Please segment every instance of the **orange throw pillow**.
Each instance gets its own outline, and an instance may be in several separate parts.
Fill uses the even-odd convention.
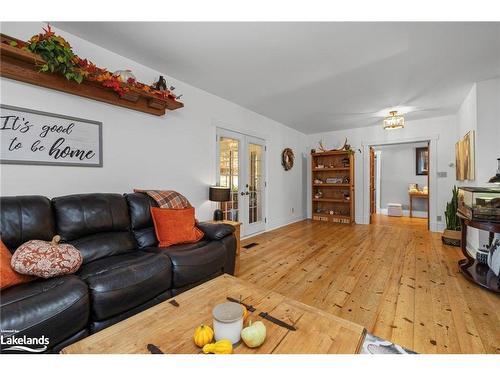
[[[193,243],[197,242],[203,238],[204,234],[200,229],[195,226],[195,211],[193,207],[182,209],[171,209],[151,207],[151,212],[155,228],[156,235],[158,239],[160,247],[167,247],[175,244],[188,243]]]
[[[0,288],[2,290],[11,286],[31,281],[34,278],[29,276],[20,274],[13,270],[11,266],[11,261],[12,255],[8,249],[0,239]]]

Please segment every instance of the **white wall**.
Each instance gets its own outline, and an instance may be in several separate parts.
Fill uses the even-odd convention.
[[[103,121],[103,168],[49,166],[1,165],[1,195],[41,194],[50,197],[68,194],[92,192],[129,192],[134,188],[174,189],[184,194],[196,208],[198,218],[202,220],[210,218],[214,207],[208,200],[208,186],[216,183],[216,125],[221,124],[226,128],[264,138],[267,142],[267,229],[288,223],[304,217],[305,168],[302,153],[306,145],[306,135],[228,101],[167,76],[167,82],[177,87],[176,92],[183,93],[184,108],[159,117],[7,79],[0,79],[1,103],[99,121]],[[111,71],[128,68],[132,70],[139,80],[148,83],[157,79],[160,73],[63,31],[55,30],[71,43],[76,53]],[[2,33],[25,40],[46,26],[41,23],[2,23]],[[291,147],[296,153],[296,164],[292,170],[285,172],[280,163],[280,155],[284,147]]]
[[[472,130],[477,131],[477,85],[474,83],[472,87],[459,108],[457,113],[458,135],[459,138],[463,137],[468,131]]]
[[[437,163],[437,169],[431,172],[430,178],[436,182],[436,190],[431,192],[431,199],[436,199],[437,212],[432,214],[430,220],[431,228],[437,231],[444,229],[444,211],[455,181],[455,169],[448,165],[454,161],[454,147],[457,137],[457,116],[453,115],[406,122],[405,129],[390,131],[383,130],[382,125],[355,129],[313,134],[308,136],[308,149],[318,147],[318,141],[322,139],[325,146],[330,149],[340,147],[346,137],[353,148],[357,149],[373,141],[391,142],[396,143],[417,138],[434,138],[437,146],[437,155],[430,155]],[[364,175],[363,166],[363,155],[357,152],[355,156],[355,213],[357,223],[364,223],[368,213],[364,213],[363,194]],[[436,172],[446,172],[447,176],[438,178]],[[308,214],[311,215],[310,199],[308,199]],[[436,217],[441,215],[441,221]],[[310,190],[307,195],[310,197]]]
[[[500,78],[477,82],[477,116],[476,149],[476,180],[478,184],[483,186],[496,172],[497,166],[496,159],[500,157]]]
[[[403,205],[403,209],[407,215],[410,204],[408,190],[409,183],[418,183],[419,190],[428,185],[426,175],[416,175],[415,165],[416,151],[416,147],[427,147],[427,143],[414,143],[412,144],[401,144],[376,147],[376,150],[380,150],[380,202],[382,213],[386,214],[388,203],[399,203]],[[413,215],[421,217],[426,217],[427,207],[426,201],[421,199],[413,199]]]

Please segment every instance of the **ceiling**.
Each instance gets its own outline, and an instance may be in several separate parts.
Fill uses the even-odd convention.
[[[120,22],[54,22],[57,27],[192,85],[236,103],[307,134],[325,131],[379,125],[382,117],[395,107],[402,108],[407,120],[420,119],[455,113],[474,82],[500,76],[500,23],[360,23],[346,22],[312,23],[306,22],[240,23]]]

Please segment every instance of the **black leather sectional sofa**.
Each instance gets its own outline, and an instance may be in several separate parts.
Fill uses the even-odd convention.
[[[40,196],[0,197],[0,237],[12,253],[21,244],[32,239],[51,240],[55,234],[59,234],[64,242],[71,243],[81,251],[84,261],[77,274],[48,279],[38,279],[26,284],[17,285],[0,291],[0,328],[4,337],[13,336],[38,337],[42,335],[49,338],[48,352],[56,352],[73,342],[131,316],[223,273],[234,274],[236,246],[232,225],[199,223],[198,227],[205,233],[204,238],[199,243],[176,245],[166,248],[159,248],[150,212],[150,206],[157,206],[155,201],[144,193],[118,194],[103,194],[99,193],[64,196],[50,199]]]

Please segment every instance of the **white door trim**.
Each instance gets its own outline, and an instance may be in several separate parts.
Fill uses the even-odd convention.
[[[380,140],[362,141],[363,159],[363,194],[362,217],[362,224],[370,224],[370,202],[369,191],[370,171],[369,148],[372,146],[378,146],[410,143],[429,142],[430,156],[429,165],[431,173],[429,177],[429,189],[430,193],[429,200],[429,229],[434,232],[439,232],[441,228],[440,224],[435,220],[438,212],[437,203],[438,190],[437,177],[437,143],[439,139],[439,135],[429,135],[420,137],[395,139],[387,140],[386,139]]]
[[[376,159],[376,163],[375,167],[376,173],[376,179],[375,183],[376,187],[376,213],[379,214],[381,210],[380,199],[381,201],[381,172],[382,174],[381,167],[381,162],[382,154],[380,150],[376,151],[375,150]]]

